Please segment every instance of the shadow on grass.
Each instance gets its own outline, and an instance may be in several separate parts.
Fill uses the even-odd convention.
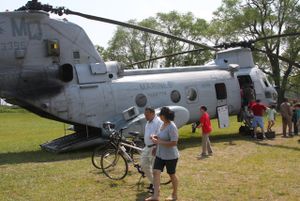
[[[236,133],[232,134],[213,135],[213,133],[210,137],[211,144],[212,143],[224,143],[231,146],[235,145],[234,141],[236,140],[240,140],[251,141],[251,140],[250,136],[247,136]],[[191,134],[191,137],[186,137],[179,140],[179,149],[182,150],[188,148],[197,147],[201,147],[201,136],[198,134]]]
[[[85,149],[66,153],[58,154],[47,152],[42,150],[30,151],[16,152],[0,153],[0,165],[13,164],[27,163],[34,162],[36,163],[41,162],[52,162],[68,160],[74,160],[89,157],[91,157],[93,149],[91,148],[89,149]],[[242,136],[238,134],[225,134],[223,135],[215,135],[217,136],[212,135],[210,138],[213,143],[220,143],[224,142],[229,144],[227,145],[234,145],[233,140],[239,140],[243,139],[245,140],[249,140],[246,136]],[[201,139],[200,135],[196,136],[195,134],[192,134],[191,137],[186,137],[180,140],[179,145],[179,149],[181,150],[186,148],[197,147],[201,146]]]
[[[16,152],[0,153],[0,165],[13,164],[27,163],[36,162],[36,163],[41,162],[54,162],[68,160],[75,160],[84,158],[89,157],[93,154],[91,149],[87,149],[83,150],[74,152],[60,154],[56,154],[48,152],[42,150],[32,151]]]
[[[225,144],[230,146],[235,145],[234,141],[237,140],[242,140],[255,143],[255,144],[263,146],[267,146],[275,148],[288,149],[298,151],[300,151],[300,147],[293,147],[282,145],[274,145],[266,143],[269,141],[259,141],[255,140],[248,135],[243,135],[236,133],[234,134],[211,135],[210,138],[211,143],[225,143]],[[179,150],[183,150],[183,149],[195,147],[201,147],[201,137],[200,135],[196,136],[193,133],[191,137],[186,137],[182,139],[179,140]],[[282,135],[281,134],[277,134],[277,137]],[[300,143],[300,140],[297,141]]]
[[[86,149],[65,153],[60,154],[56,154],[48,152],[42,150],[32,151],[16,152],[0,153],[0,165],[13,164],[27,163],[34,162],[52,162],[68,160],[75,160],[84,158],[91,157],[93,149],[89,148],[91,149]],[[244,136],[237,133],[232,134],[212,135],[211,134],[210,139],[213,144],[218,143],[224,143],[229,146],[233,146],[235,145],[234,141],[239,140],[250,141],[259,145],[263,146],[267,146],[285,149],[289,149],[293,150],[300,151],[300,148],[296,147],[292,147],[281,145],[275,145],[269,144],[264,141],[255,141],[249,136]],[[201,136],[198,134],[191,134],[190,137],[187,136],[179,140],[179,149],[182,150],[187,149],[185,148],[201,147]],[[300,139],[298,142],[300,143]]]
[[[259,145],[264,146],[276,148],[287,149],[298,151],[300,151],[300,148],[296,147],[293,147],[281,145],[276,145],[268,144],[267,142],[261,141],[256,141],[255,143]]]

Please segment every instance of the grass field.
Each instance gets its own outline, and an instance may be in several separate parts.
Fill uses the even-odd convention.
[[[64,124],[44,119],[30,113],[21,111],[12,113],[0,112],[0,200],[24,201],[81,200],[95,200],[112,201],[117,200],[126,201],[143,200],[147,195],[145,188],[148,183],[144,180],[140,185],[136,185],[140,176],[131,168],[130,174],[123,181],[112,181],[107,178],[98,170],[93,167],[90,160],[91,150],[85,150],[63,154],[53,154],[40,150],[39,144],[64,135]],[[254,141],[247,137],[236,134],[240,123],[235,123],[235,117],[231,117],[232,124],[230,128],[219,130],[214,120],[214,131],[211,139],[215,155],[202,161],[195,158],[200,151],[201,141],[199,134],[192,134],[190,125],[180,129],[180,140],[179,145],[181,157],[179,161],[177,173],[179,178],[179,197],[181,201],[214,200],[226,201],[237,200],[300,200],[300,150],[299,137],[289,138],[282,138],[278,135],[275,140],[261,141]],[[162,186],[161,191],[162,200],[170,194],[171,186]]]

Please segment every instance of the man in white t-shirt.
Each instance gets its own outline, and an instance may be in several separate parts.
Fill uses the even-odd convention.
[[[151,135],[157,135],[162,124],[162,121],[156,116],[155,111],[152,107],[146,107],[144,112],[145,118],[147,122],[145,126],[144,139],[145,146],[141,155],[141,166],[143,171],[150,182],[150,186],[148,188],[150,192],[153,192],[153,167],[154,157],[152,153],[152,151],[155,145],[153,143],[151,139]]]

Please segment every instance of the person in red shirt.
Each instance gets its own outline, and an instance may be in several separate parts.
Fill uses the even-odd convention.
[[[254,117],[252,122],[252,126],[254,129],[254,138],[257,138],[257,127],[259,126],[261,129],[263,136],[264,140],[265,139],[264,126],[263,115],[267,108],[262,104],[261,105],[260,100],[256,100],[256,103],[251,106],[251,108],[250,108],[253,113]]]
[[[209,115],[207,112],[207,107],[205,106],[201,106],[200,109],[201,116],[200,119],[200,123],[198,127],[198,128],[202,128],[202,152],[200,155],[200,157],[207,157],[208,155],[212,155],[213,151],[212,152],[211,144],[209,138],[209,134],[211,133],[212,129],[212,128]]]

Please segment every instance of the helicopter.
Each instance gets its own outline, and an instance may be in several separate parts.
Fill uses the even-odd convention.
[[[183,38],[136,25],[98,17],[72,11],[63,7],[54,8],[49,5],[43,5],[36,0],[32,0],[16,11],[0,13],[0,96],[7,102],[24,108],[42,117],[73,125],[74,133],[40,145],[44,150],[55,152],[63,152],[104,143],[105,132],[102,126],[104,122],[112,122],[118,129],[126,127],[125,134],[131,131],[139,131],[142,135],[146,121],[143,113],[146,106],[153,106],[157,114],[162,106],[169,106],[175,113],[175,124],[179,127],[197,121],[199,117],[199,106],[206,105],[211,118],[218,118],[220,128],[229,126],[229,116],[239,114],[242,106],[241,89],[247,85],[253,86],[256,98],[261,100],[266,105],[275,104],[277,97],[276,89],[268,80],[266,76],[254,63],[251,46],[255,41],[237,43],[229,45],[225,44],[213,47]],[[188,66],[146,69],[135,69],[125,70],[123,65],[116,61],[104,62],[84,30],[79,26],[69,21],[50,18],[49,13],[54,13],[59,15],[70,14],[140,30],[188,43],[205,50],[215,51],[216,55],[214,60],[202,66]]]

